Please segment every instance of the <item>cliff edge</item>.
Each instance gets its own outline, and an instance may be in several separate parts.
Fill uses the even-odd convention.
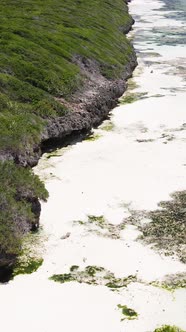
[[[32,172],[30,167],[36,165],[42,153],[48,146],[63,142],[67,137],[84,132],[89,132],[92,127],[96,126],[108,116],[108,112],[116,105],[118,99],[126,89],[126,83],[137,63],[134,49],[126,37],[126,33],[130,30],[134,19],[129,15],[126,1],[120,0],[112,1],[96,0],[91,3],[87,0],[46,0],[45,2],[36,0],[11,2],[7,4],[7,0],[2,0],[0,5],[2,14],[1,21],[1,51],[0,74],[0,157],[1,176],[0,205],[1,212],[0,221],[0,272],[6,267],[11,267],[20,251],[22,239],[27,232],[38,227],[40,210],[39,199],[47,199],[47,194],[43,184]]]

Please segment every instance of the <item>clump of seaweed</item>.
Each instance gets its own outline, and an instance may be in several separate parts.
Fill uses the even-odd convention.
[[[100,129],[106,131],[110,131],[114,130],[114,126],[115,127],[113,123],[110,121],[106,121],[103,123],[104,124],[100,126]]]
[[[100,134],[96,133],[92,133],[84,139],[87,141],[93,141],[97,140],[102,137]]]
[[[111,289],[111,290],[115,290],[123,287],[127,287],[129,283],[137,281],[137,280],[136,276],[132,275],[129,276],[124,278],[116,278],[114,274],[111,272],[107,270],[102,267],[96,266],[87,266],[84,270],[80,270],[79,266],[74,265],[70,267],[70,271],[69,273],[61,274],[56,274],[50,277],[49,279],[55,281],[55,282],[64,283],[72,281],[89,284],[98,285],[102,285],[107,287]]]
[[[125,222],[123,222],[118,225],[114,225],[108,222],[103,215],[98,216],[92,215],[88,215],[88,220],[86,221],[80,221],[82,220],[75,221],[73,222],[84,226],[89,229],[87,231],[95,233],[100,236],[108,237],[114,239],[120,239],[120,231],[124,229],[125,227]]]
[[[121,320],[122,320],[122,321],[126,319],[130,320],[137,319],[138,315],[136,311],[130,308],[129,308],[125,305],[118,304],[118,308],[121,309],[122,313],[123,316]]]
[[[13,275],[13,277],[20,274],[30,274],[38,270],[38,268],[42,265],[43,261],[43,259],[41,258],[31,258],[33,259],[29,259],[27,262],[23,262],[17,265],[14,270]]]
[[[148,98],[147,93],[148,92],[138,92],[134,93],[127,93],[121,98],[120,99],[120,103],[123,104],[129,104],[137,101],[141,99]]]
[[[186,273],[181,273],[173,274],[165,276],[164,280],[162,282],[158,281],[157,281],[150,283],[154,286],[160,287],[165,289],[169,291],[174,291],[175,289],[182,288],[186,288]]]
[[[186,332],[186,331],[184,331],[178,327],[174,326],[164,325],[162,327],[155,329],[155,331],[153,332]]]
[[[147,217],[151,219],[152,221],[140,227],[141,232],[142,231],[144,240],[149,243],[153,243],[157,248],[163,249],[164,253],[168,255],[172,255],[176,254],[182,262],[186,263],[186,191],[175,192],[175,193],[171,195],[172,199],[173,200],[160,202],[159,205],[161,208],[151,212],[147,213]]]

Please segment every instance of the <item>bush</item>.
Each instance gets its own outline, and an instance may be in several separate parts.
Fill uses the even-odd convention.
[[[37,197],[43,200],[47,200],[48,194],[43,184],[39,179],[31,170],[18,167],[11,162],[0,162],[0,181],[1,185],[0,190],[0,254],[18,254],[21,247],[21,242],[22,238],[32,227],[35,222],[36,215],[32,212],[32,199],[37,199]]]

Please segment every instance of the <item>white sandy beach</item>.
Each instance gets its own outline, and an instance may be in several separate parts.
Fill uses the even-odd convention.
[[[87,140],[57,151],[57,155],[49,158],[48,154],[44,154],[34,172],[44,180],[49,193],[48,203],[42,203],[41,222],[45,236],[43,254],[44,262],[37,272],[27,275],[20,275],[6,285],[0,285],[0,299],[1,324],[3,331],[36,332],[88,332],[152,332],[158,327],[165,324],[175,325],[186,331],[186,288],[171,291],[151,285],[151,282],[163,280],[166,275],[186,272],[186,266],[175,257],[168,257],[155,251],[149,246],[136,239],[141,234],[135,225],[127,225],[116,239],[109,236],[107,228],[100,229],[97,225],[87,223],[88,215],[103,216],[107,222],[116,226],[135,210],[155,210],[161,200],[169,200],[172,192],[186,190],[185,128],[186,120],[185,106],[186,102],[186,85],[184,72],[179,70],[179,65],[184,63],[186,56],[186,46],[179,43],[175,46],[157,44],[152,29],[161,27],[165,28],[184,29],[184,22],[166,18],[162,7],[164,2],[156,0],[133,0],[130,4],[130,12],[137,21],[130,34],[138,54],[139,65],[135,71],[127,92],[124,97],[130,95],[139,96],[138,100],[130,104],[121,104],[112,111],[111,119],[104,122],[94,133],[96,139],[91,141]],[[83,270],[87,265],[101,266],[115,274],[115,278],[123,278],[132,275],[138,280],[114,292],[104,285],[90,285],[73,281],[62,284],[49,280],[52,275],[67,273],[72,265],[77,265]],[[118,304],[124,305],[135,310],[138,315],[134,320],[124,319]],[[141,93],[146,93],[141,99]],[[110,126],[110,130],[105,129]]]

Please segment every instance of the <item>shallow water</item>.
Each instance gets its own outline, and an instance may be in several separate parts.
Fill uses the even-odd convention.
[[[186,84],[185,77],[186,47],[183,42],[184,38],[185,24],[183,12],[183,2],[177,1],[177,8],[174,1],[165,1],[166,7],[162,1],[153,0],[133,0],[130,4],[130,12],[137,21],[130,35],[137,52],[139,65],[129,83],[129,89],[121,99],[121,104],[111,112],[111,119],[106,121],[94,132],[95,140],[87,140],[57,151],[56,156],[43,155],[35,171],[45,182],[50,195],[48,202],[42,204],[41,222],[44,235],[43,264],[38,271],[29,275],[20,275],[6,285],[0,286],[0,297],[1,326],[6,327],[6,331],[26,331],[47,332],[64,330],[69,332],[78,331],[153,332],[156,327],[165,324],[176,325],[186,330],[186,289],[178,289],[172,292],[150,284],[161,280],[168,274],[186,272],[186,266],[175,257],[166,257],[136,239],[141,234],[135,225],[126,225],[122,231],[118,225],[135,211],[150,210],[156,209],[160,201],[170,199],[170,193],[186,189],[185,129],[186,117],[185,107],[186,103]],[[101,266],[115,274],[116,279],[133,275],[137,280],[114,292],[103,285],[90,285],[73,281],[62,284],[47,279],[54,274],[68,273],[71,265],[78,265],[82,270],[89,265]],[[128,306],[138,313],[137,319],[123,319],[119,304]],[[99,222],[90,222],[89,215],[96,216],[103,216],[104,223],[100,226]]]

